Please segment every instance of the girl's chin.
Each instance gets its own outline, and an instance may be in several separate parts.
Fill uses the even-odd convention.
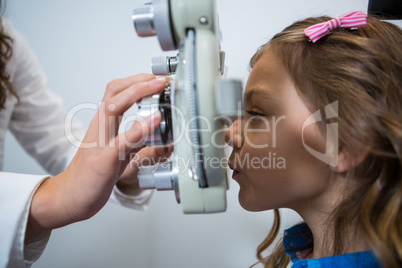
[[[266,210],[259,205],[252,201],[252,200],[245,198],[242,197],[241,190],[240,190],[238,198],[239,203],[242,208],[247,211],[252,212],[258,212]]]

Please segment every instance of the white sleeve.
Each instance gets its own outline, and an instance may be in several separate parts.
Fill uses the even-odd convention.
[[[10,78],[13,88],[18,96],[20,102],[15,106],[10,123],[9,128],[15,137],[27,152],[31,155],[49,172],[53,175],[58,174],[64,170],[70,162],[78,148],[79,143],[74,145],[71,141],[81,141],[84,134],[82,127],[78,122],[73,122],[71,125],[65,126],[65,118],[66,112],[63,107],[61,99],[50,91],[47,87],[46,78],[34,54],[28,46],[24,37],[15,30],[7,20],[5,29],[13,40],[12,47],[13,51],[13,55],[9,62],[10,68]],[[70,128],[72,132],[65,132],[66,127]]]
[[[1,195],[0,209],[0,267],[15,268],[28,267],[41,256],[50,237],[50,231],[43,232],[29,237],[25,237],[26,226],[27,224],[30,206],[34,194],[39,185],[49,176],[33,175],[28,175],[12,173],[0,172],[0,197]]]
[[[120,191],[117,186],[115,186],[109,200],[114,203],[133,209],[139,210],[143,210],[143,211],[147,209],[153,192],[153,190],[142,190],[140,194],[135,196],[129,195],[127,195]]]

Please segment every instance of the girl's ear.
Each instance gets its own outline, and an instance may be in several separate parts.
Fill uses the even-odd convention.
[[[360,165],[366,158],[368,154],[368,150],[359,150],[355,153],[351,153],[347,150],[341,150],[338,155],[338,165],[334,167],[331,167],[334,172],[339,173],[343,173],[351,169],[353,169]]]

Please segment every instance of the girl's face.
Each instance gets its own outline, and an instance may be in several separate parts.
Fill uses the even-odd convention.
[[[311,124],[304,128],[302,137],[303,124],[312,113],[298,94],[289,75],[278,57],[268,50],[258,61],[251,72],[246,86],[245,97],[245,115],[234,123],[228,130],[225,135],[226,142],[234,148],[229,160],[230,166],[234,171],[233,178],[240,184],[239,201],[243,208],[252,211],[258,211],[284,207],[296,210],[300,206],[308,204],[313,205],[313,200],[318,201],[325,191],[330,173],[330,168],[307,151],[305,145],[318,152],[325,153],[326,139],[321,133],[317,123]]]

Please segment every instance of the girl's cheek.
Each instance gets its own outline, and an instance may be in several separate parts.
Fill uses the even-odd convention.
[[[317,123],[315,123],[303,129],[303,134],[301,137],[302,142],[304,146],[310,148],[315,151],[324,154],[326,151],[326,145],[327,145],[325,137],[322,135],[320,131]]]

